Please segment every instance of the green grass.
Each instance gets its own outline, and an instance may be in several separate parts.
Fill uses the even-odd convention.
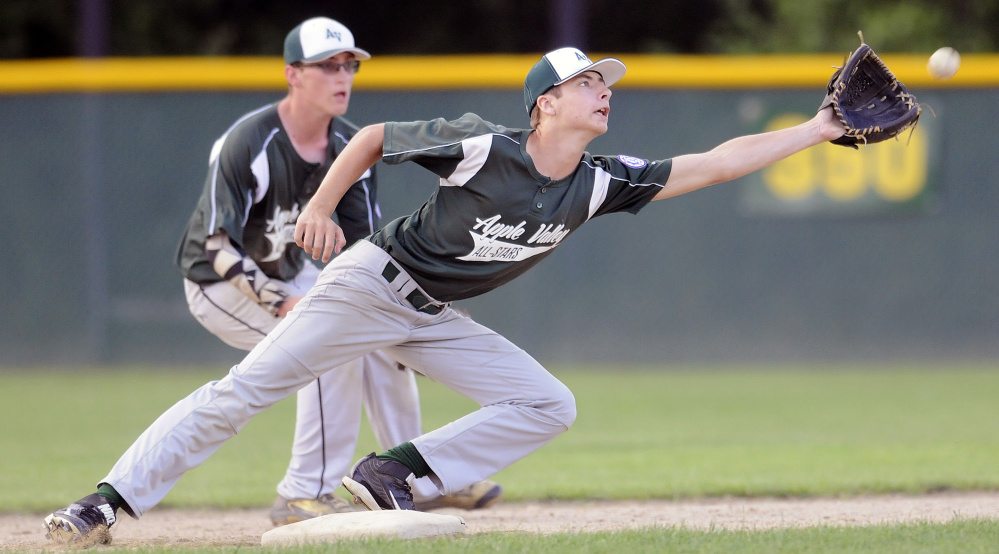
[[[990,368],[857,370],[831,367],[823,370],[690,370],[678,372],[601,372],[567,373],[562,376],[578,397],[579,416],[576,425],[549,449],[536,455],[561,467],[547,469],[545,460],[515,466],[506,471],[505,481],[543,482],[545,496],[631,498],[718,495],[836,495],[891,491],[918,492],[941,489],[994,489],[999,487],[999,373]],[[614,489],[608,490],[597,482],[614,476]],[[549,471],[542,479],[535,479],[537,471]]]
[[[549,445],[499,474],[508,499],[674,498],[727,495],[849,495],[865,493],[999,488],[999,372],[988,366],[941,368],[884,367],[861,369],[830,366],[818,368],[684,368],[661,371],[616,368],[558,369],[554,371],[576,393],[579,415],[574,427]],[[221,376],[215,370],[149,368],[114,371],[25,370],[0,372],[0,434],[7,445],[0,477],[0,511],[43,511],[91,490],[135,438],[162,411],[206,381]],[[273,499],[274,487],[288,465],[295,405],[289,398],[258,417],[205,464],[185,476],[164,502],[173,506],[266,506]],[[426,379],[420,379],[426,428],[438,426],[473,409],[471,402]],[[366,429],[358,452],[378,449]]]
[[[744,554],[805,553],[853,553],[866,552],[910,554],[924,552],[995,553],[999,538],[999,522],[965,521],[947,525],[922,524],[857,528],[834,528],[786,529],[770,531],[716,531],[706,532],[672,528],[653,530],[589,534],[560,534],[542,537],[529,535],[504,536],[496,535],[458,539],[440,539],[403,544],[398,541],[362,541],[337,546],[337,552],[355,553],[370,552],[444,553],[479,552],[540,552],[607,553],[629,552],[698,553],[738,552]]]
[[[995,366],[966,364],[953,366],[795,367],[552,368],[576,394],[579,416],[572,429],[544,448],[497,475],[509,500],[676,498],[725,495],[840,496],[869,493],[999,489],[999,372]],[[42,513],[90,492],[139,433],[168,406],[225,370],[148,368],[112,370],[29,369],[0,372],[0,434],[4,447],[0,486],[0,511]],[[943,525],[882,526],[859,529],[817,529],[750,532],[671,530],[543,537],[517,534],[407,543],[397,551],[486,551],[845,552],[996,551],[997,522],[959,522]],[[289,398],[258,417],[205,464],[187,474],[164,501],[163,506],[263,507],[269,505],[289,458],[295,404]],[[471,402],[434,383],[420,379],[426,428],[438,426],[473,409]],[[377,449],[365,429],[358,452]],[[370,552],[370,543],[356,547]]]

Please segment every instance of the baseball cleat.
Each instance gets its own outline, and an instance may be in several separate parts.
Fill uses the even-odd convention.
[[[385,510],[415,510],[411,488],[407,481],[413,472],[407,467],[397,461],[379,459],[372,453],[354,464],[350,471],[350,476],[345,476],[342,481],[344,486],[354,497],[355,504],[362,504],[372,511]]]
[[[415,501],[415,509],[421,511],[429,511],[444,508],[456,508],[466,510],[474,510],[487,508],[499,501],[502,495],[502,487],[496,482],[485,480],[466,487],[448,495],[440,496],[432,499]]]
[[[47,538],[56,542],[65,543],[76,543],[86,546],[97,544],[110,544],[112,539],[109,529],[116,521],[115,510],[104,497],[94,493],[66,507],[56,511],[45,518],[44,523]]]
[[[358,511],[360,509],[346,500],[331,493],[327,493],[316,498],[298,499],[288,499],[279,495],[275,501],[269,513],[270,518],[275,527],[290,524],[325,515]]]

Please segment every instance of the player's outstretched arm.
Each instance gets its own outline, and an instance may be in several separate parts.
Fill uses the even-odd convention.
[[[296,244],[317,260],[321,258],[323,263],[328,262],[334,253],[339,253],[346,243],[342,229],[332,221],[331,217],[337,205],[350,186],[360,179],[362,175],[382,157],[382,146],[384,135],[384,124],[375,124],[363,128],[352,138],[341,154],[337,156],[315,194],[303,210],[296,222],[295,235]]]
[[[838,138],[844,134],[844,128],[834,116],[831,108],[821,109],[811,120],[793,127],[760,134],[739,137],[728,141],[705,153],[685,155],[673,158],[671,173],[664,187],[653,199],[660,200],[693,191],[704,187],[738,178],[763,168],[807,148]]]

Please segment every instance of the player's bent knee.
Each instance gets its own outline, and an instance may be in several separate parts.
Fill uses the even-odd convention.
[[[566,387],[563,386],[550,398],[541,406],[542,410],[561,427],[566,431],[574,423],[577,414],[575,398],[571,391]]]

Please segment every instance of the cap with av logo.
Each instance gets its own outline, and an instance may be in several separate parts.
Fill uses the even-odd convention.
[[[286,64],[292,64],[298,62],[318,62],[332,57],[343,52],[353,53],[358,60],[366,60],[371,58],[370,54],[364,50],[356,47],[352,33],[342,24],[332,19],[323,17],[316,17],[305,21],[290,31],[286,37],[284,48],[284,57]]]
[[[595,71],[601,74],[605,84],[609,87],[622,78],[626,71],[625,64],[616,58],[607,58],[593,62],[577,48],[567,47],[549,52],[536,64],[532,68],[526,77],[524,91],[526,108],[529,116],[539,97],[553,87],[562,83],[586,71]]]

